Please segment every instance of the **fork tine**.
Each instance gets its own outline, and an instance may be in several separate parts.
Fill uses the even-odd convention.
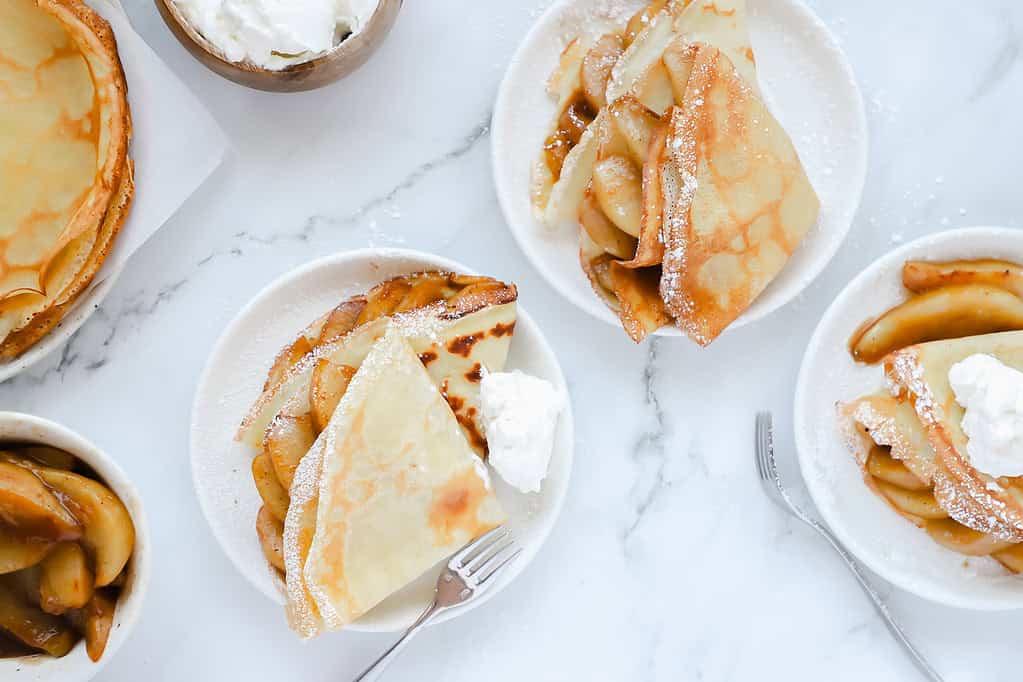
[[[768,467],[768,458],[772,450],[772,423],[771,414],[767,412],[759,412],[756,417],[755,440],[756,438],[755,457],[758,473],[762,479],[767,480],[770,476],[770,471]]]
[[[516,543],[514,538],[506,535],[505,537],[491,544],[471,561],[466,562],[463,567],[467,575],[471,576],[476,574],[495,558],[499,554]]]
[[[513,543],[500,553],[494,556],[487,566],[497,563],[484,574],[479,577],[478,584],[482,585],[488,581],[496,574],[517,558],[523,552],[522,548],[516,548],[508,554],[508,549],[515,547]],[[488,568],[485,565],[484,569]]]
[[[507,536],[511,532],[504,526],[498,526],[477,538],[451,557],[448,563],[449,567],[455,570],[461,569],[470,561],[476,558],[484,551]]]

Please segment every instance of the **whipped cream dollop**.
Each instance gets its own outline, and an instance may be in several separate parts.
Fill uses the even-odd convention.
[[[282,69],[295,64],[306,62],[331,50],[346,36],[361,30],[377,7],[379,0],[174,0],[186,20],[213,45],[221,51],[226,59],[233,62],[248,62],[269,69]]]
[[[481,382],[481,409],[489,450],[488,461],[502,479],[522,492],[539,492],[542,482],[546,476],[553,447],[556,426],[565,402],[565,396],[551,382],[516,371],[511,372],[485,373]]]
[[[1023,475],[1023,373],[1002,363],[995,357],[985,354],[974,354],[955,364],[949,370],[949,380],[957,402],[965,409],[962,428],[968,438],[967,457],[974,468],[993,477],[1013,477]]]

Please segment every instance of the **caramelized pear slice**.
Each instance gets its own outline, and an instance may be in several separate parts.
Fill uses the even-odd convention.
[[[269,425],[264,438],[263,451],[270,457],[279,481],[285,489],[290,489],[296,468],[317,437],[312,422],[312,415],[308,413],[298,416],[283,413],[277,415]]]
[[[320,358],[314,367],[310,390],[310,403],[312,407],[313,424],[316,431],[321,431],[325,429],[357,369],[348,365],[335,364],[326,358]]]
[[[79,638],[64,619],[46,613],[38,608],[25,603],[15,591],[5,583],[0,582],[0,629],[29,647],[43,651],[54,657],[62,657],[69,653]]]
[[[275,517],[281,521],[285,520],[290,501],[288,491],[282,486],[275,472],[272,461],[266,453],[262,452],[253,459],[252,466],[252,474],[258,492],[264,504]]]
[[[366,305],[366,300],[362,297],[357,297],[343,302],[332,310],[328,315],[315,346],[323,345],[346,335],[355,328],[359,317]]]
[[[650,23],[653,17],[663,10],[668,6],[667,0],[654,0],[638,11],[629,19],[624,36],[627,43],[631,43]]]
[[[579,223],[593,241],[597,245],[606,252],[617,258],[624,260],[632,259],[636,252],[638,242],[636,238],[625,233],[610,221],[600,207],[592,191],[588,189],[579,208]]]
[[[1014,573],[1019,573],[1023,572],[1023,544],[1015,544],[1009,548],[992,554],[992,557],[999,561],[1010,571]]]
[[[35,474],[27,468],[7,461],[0,461],[0,520],[20,535],[51,540],[73,540],[82,535],[80,523]]]
[[[974,556],[985,556],[1011,548],[1013,543],[1000,540],[991,535],[980,532],[969,528],[949,518],[939,520],[929,521],[926,526],[926,531],[934,541],[943,546],[959,553]]]
[[[26,538],[12,532],[2,524],[0,524],[0,574],[7,574],[23,570],[40,562],[55,545],[52,541],[36,538]]]
[[[412,288],[411,284],[404,278],[396,278],[383,283],[371,292],[366,305],[357,319],[356,327],[387,315],[392,314]]]
[[[97,591],[89,602],[84,611],[85,625],[84,629],[87,653],[93,662],[99,661],[105,650],[113,624],[116,607],[116,599],[109,596],[102,591]]]
[[[81,608],[87,605],[94,594],[94,577],[85,552],[78,543],[61,543],[51,551],[40,564],[40,605],[43,611],[57,616],[71,609]]]
[[[592,182],[593,190],[598,203],[606,215],[619,229],[636,238],[640,235],[643,211],[642,178],[640,173],[629,159],[619,156],[613,156],[597,161],[594,167]]]
[[[58,469],[69,470],[73,470],[76,465],[76,458],[68,452],[48,445],[37,444],[18,447],[14,454],[25,456],[45,466]]]
[[[256,525],[257,533],[264,556],[272,566],[281,571],[285,571],[283,543],[283,523],[274,517],[264,505],[257,514]]]
[[[922,491],[931,489],[929,485],[915,476],[902,462],[892,457],[885,447],[875,446],[868,455],[866,462],[866,470],[875,477],[904,489],[912,491]]]
[[[264,385],[264,392],[282,381],[289,369],[305,356],[313,347],[309,339],[303,335],[298,337],[295,341],[280,351],[274,360]]]
[[[905,287],[911,291],[919,293],[950,285],[980,284],[998,287],[1023,298],[1023,266],[1008,261],[989,259],[940,262],[908,261],[903,265],[902,280]]]
[[[898,509],[913,516],[925,519],[943,519],[948,517],[947,512],[940,507],[933,494],[929,491],[920,491],[906,490],[882,480],[876,480],[875,483],[880,492]]]
[[[651,140],[654,138],[661,120],[632,96],[626,96],[613,103],[608,109],[610,120],[614,123],[625,142],[634,162],[641,167],[647,161]]]
[[[59,493],[65,503],[82,523],[84,531],[80,541],[93,558],[95,566],[95,583],[98,588],[107,585],[117,577],[129,560],[134,549],[135,529],[130,514],[119,498],[105,485],[89,478],[69,472],[43,468],[37,474],[53,489]]]
[[[1023,301],[1003,289],[987,285],[969,284],[941,287],[912,298],[892,309],[854,335],[849,345],[854,359],[867,363],[875,363],[891,352],[917,343],[1023,329]]]
[[[596,41],[584,58],[580,68],[580,76],[583,93],[589,105],[594,111],[598,111],[607,105],[605,96],[608,82],[611,76],[611,71],[624,51],[624,45],[621,36],[614,34],[606,34]]]

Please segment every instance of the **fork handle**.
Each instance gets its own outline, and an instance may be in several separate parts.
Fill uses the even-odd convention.
[[[891,613],[886,603],[867,578],[859,564],[842,544],[827,527],[812,520],[808,520],[809,524],[823,536],[833,548],[843,559],[863,590],[871,600],[877,612],[881,617],[887,628],[893,636],[910,656],[918,669],[930,682],[943,682],[943,678],[939,674],[920,653]]]
[[[396,658],[411,638],[415,634],[425,625],[441,610],[436,599],[403,634],[399,639],[372,664],[352,681],[355,682],[370,682],[381,679],[385,668]]]

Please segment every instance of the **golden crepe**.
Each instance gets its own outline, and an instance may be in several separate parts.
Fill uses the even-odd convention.
[[[329,423],[303,464],[297,483],[318,480],[316,486],[295,486],[285,528],[285,554],[288,571],[288,612],[294,629],[307,637],[319,631],[321,622],[334,630],[345,626],[468,542],[503,522],[505,517],[490,486],[485,469],[464,436],[450,407],[397,326],[389,324],[355,375]],[[311,536],[308,548],[300,540]]]
[[[580,262],[595,291],[617,312],[627,333],[637,342],[664,325],[675,324],[704,346],[740,315],[774,278],[816,219],[820,206],[789,139],[760,100],[744,0],[654,0],[633,17],[620,33],[607,35],[590,45],[576,38],[564,52],[549,87],[559,112],[533,174],[532,197],[537,216],[553,230],[568,221],[580,224]]]
[[[130,121],[124,78],[111,26],[79,0],[7,0],[0,5],[0,183],[6,190],[0,198],[0,357],[11,358],[21,354],[57,324],[78,295],[84,291],[101,265],[125,218],[133,195],[132,168],[127,156]]]
[[[817,219],[820,204],[789,138],[759,98],[741,79],[728,58],[718,49],[703,45],[696,57],[683,104],[672,111],[667,147],[671,161],[662,172],[662,189],[665,195],[662,237],[665,247],[660,295],[679,326],[701,346],[711,342],[748,307],[779,272]]]
[[[948,382],[948,371],[953,364],[976,353],[991,353],[1007,364],[1023,365],[1023,332],[1010,332],[919,344],[896,351],[884,360],[890,391],[866,396],[838,406],[839,428],[863,472],[865,483],[898,513],[928,533],[935,542],[962,555],[991,557],[1015,574],[1023,571],[1023,478],[993,478],[973,468],[965,455],[967,440],[961,429],[962,411]]]

